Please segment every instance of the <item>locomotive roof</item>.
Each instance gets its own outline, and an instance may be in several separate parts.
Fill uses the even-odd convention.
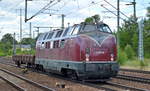
[[[111,31],[107,24],[103,23],[104,22],[100,22],[98,23],[94,24],[96,23],[90,24],[92,23],[86,23],[76,24],[72,26],[68,27],[67,28],[63,30],[59,29],[55,29],[55,30],[44,33],[39,36],[38,40],[49,40],[54,39],[52,40],[58,39],[64,37],[68,37],[72,35],[76,35],[82,33],[91,31],[98,30],[98,27],[101,32],[104,32],[111,33]],[[100,27],[101,28],[102,27],[106,27],[108,28],[104,31],[105,30],[101,31]]]

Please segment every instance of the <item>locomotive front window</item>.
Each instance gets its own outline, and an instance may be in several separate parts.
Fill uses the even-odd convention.
[[[98,29],[103,32],[112,33],[112,32],[108,26],[109,25],[102,24],[104,25],[100,25],[99,24]]]
[[[96,26],[94,25],[85,25],[84,30],[90,30],[91,31],[96,30]]]
[[[97,29],[96,25],[84,25],[82,29],[81,28],[80,32],[86,32],[93,31]]]
[[[109,27],[105,25],[103,27],[103,31],[110,33],[111,33],[111,31]]]

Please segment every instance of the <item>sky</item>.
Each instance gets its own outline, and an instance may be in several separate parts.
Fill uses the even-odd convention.
[[[37,34],[36,30],[38,30],[34,27],[59,27],[61,26],[61,14],[65,14],[65,27],[67,27],[69,22],[71,24],[69,25],[77,24],[84,21],[85,18],[92,16],[96,14],[99,14],[101,19],[104,23],[108,24],[113,31],[116,31],[117,21],[117,20],[116,16],[109,12],[104,8],[100,5],[102,5],[111,11],[116,14],[116,9],[109,5],[106,1],[113,5],[115,7],[117,6],[117,0],[36,0],[28,1],[28,7],[27,18],[29,18],[36,14],[37,12],[47,5],[49,6],[48,7],[36,16],[32,18],[32,19],[25,23],[24,21],[25,17],[24,18],[25,13],[24,8],[25,10],[25,0],[0,0],[0,40],[5,33],[12,33],[10,34],[16,33],[17,37],[16,35],[17,40],[19,40],[20,32],[20,13],[19,9],[22,9],[22,25],[23,37],[29,37],[29,24],[31,21],[32,25],[32,37],[35,37]],[[146,16],[147,11],[146,10],[147,7],[150,6],[150,1],[148,0],[136,0],[136,14],[139,19]],[[125,16],[121,14],[121,18],[128,19],[132,14],[133,16],[133,5],[128,6],[127,4],[133,1],[134,0],[120,0],[120,8],[121,12],[123,12],[127,17],[125,17]],[[40,33],[50,31],[50,29],[44,29],[40,28]],[[120,23],[120,27],[123,22],[123,19],[120,19],[121,25]],[[51,4],[48,5],[49,2],[52,1]]]

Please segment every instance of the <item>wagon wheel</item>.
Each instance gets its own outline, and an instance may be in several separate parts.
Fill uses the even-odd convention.
[[[21,62],[17,61],[17,67],[20,67],[20,63]]]

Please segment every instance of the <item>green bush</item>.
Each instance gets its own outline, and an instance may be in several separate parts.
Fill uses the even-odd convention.
[[[2,52],[0,52],[0,56],[5,56],[7,55]]]
[[[125,49],[125,53],[126,53],[128,59],[133,59],[134,55],[134,52],[131,46],[130,45],[126,45]]]
[[[146,53],[144,54],[145,58],[150,58],[150,53]]]
[[[121,66],[122,65],[128,60],[127,55],[124,51],[120,50],[118,52],[118,62]]]
[[[35,50],[34,49],[30,50],[21,51],[21,49],[17,49],[16,52],[17,55],[26,54],[27,54],[31,55],[29,54],[34,55],[35,54]]]

